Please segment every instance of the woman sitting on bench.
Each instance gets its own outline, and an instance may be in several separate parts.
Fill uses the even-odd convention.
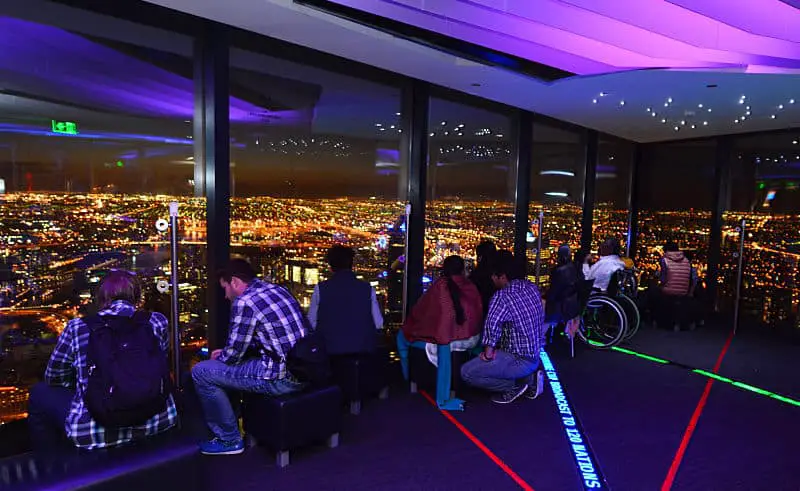
[[[409,379],[408,352],[410,346],[425,349],[429,359],[437,368],[437,390],[436,399],[440,409],[457,410],[463,409],[463,401],[450,398],[451,366],[451,350],[465,351],[473,348],[479,343],[482,318],[482,306],[480,293],[477,288],[465,275],[465,264],[462,258],[454,255],[446,258],[443,264],[443,276],[437,280],[415,305],[398,335],[398,349],[404,376]]]

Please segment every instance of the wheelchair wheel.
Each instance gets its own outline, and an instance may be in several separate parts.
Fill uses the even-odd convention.
[[[627,321],[627,327],[623,339],[625,341],[629,340],[637,333],[640,326],[640,314],[636,303],[626,295],[620,295],[614,298],[624,310]]]
[[[611,297],[598,295],[589,298],[583,318],[582,325],[578,332],[578,336],[586,343],[598,348],[609,348],[618,344],[624,337],[627,326],[626,314],[622,306]]]

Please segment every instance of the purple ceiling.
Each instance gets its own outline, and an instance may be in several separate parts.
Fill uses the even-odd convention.
[[[194,84],[192,80],[78,35],[58,28],[7,17],[0,17],[0,79],[6,91],[24,94],[30,98],[56,99],[70,104],[113,113],[190,120],[194,113]],[[233,122],[278,125],[308,124],[313,116],[312,110],[270,111],[236,97],[230,97],[230,117]]]
[[[718,0],[439,0],[333,0],[333,2],[429,30],[580,75],[589,75],[635,69],[662,68],[691,69],[729,69],[758,73],[785,73],[800,69],[800,11],[787,1],[775,0],[740,1]]]

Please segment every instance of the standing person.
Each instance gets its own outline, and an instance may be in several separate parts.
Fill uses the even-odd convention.
[[[31,388],[28,411],[32,442],[37,450],[56,449],[66,436],[76,447],[87,449],[113,447],[161,433],[175,426],[178,420],[177,408],[169,389],[168,351],[169,347],[168,321],[163,314],[136,310],[141,298],[141,288],[133,272],[121,270],[109,272],[102,280],[95,298],[99,313],[71,320],[59,337],[46,369],[44,381]],[[116,382],[109,387],[130,398],[126,403],[115,401],[104,390],[98,395],[103,405],[96,404],[97,388],[107,381]],[[130,344],[117,347],[106,342],[121,339]],[[98,420],[116,421],[114,426],[103,427]],[[136,363],[137,370],[129,370],[119,364]],[[152,383],[158,384],[153,393],[148,395]],[[117,424],[124,420],[136,422],[128,425]],[[114,357],[109,364],[107,357],[113,350]]]
[[[581,314],[579,296],[579,276],[578,268],[572,260],[571,251],[568,245],[565,244],[559,247],[557,254],[557,265],[550,274],[550,286],[546,295],[546,320],[549,325],[565,324],[568,334],[572,339],[578,326],[577,322],[570,322]]]
[[[376,350],[377,340],[377,330],[383,329],[383,318],[374,289],[366,282],[358,279],[353,271],[353,266],[355,254],[352,248],[337,245],[330,248],[327,253],[327,261],[333,271],[331,278],[316,285],[311,300],[308,317],[311,324],[321,335],[325,342],[328,355],[371,354]]]
[[[542,346],[544,330],[544,314],[541,296],[538,287],[524,278],[524,269],[509,251],[499,251],[491,264],[491,277],[498,290],[491,300],[482,338],[484,349],[480,356],[463,365],[461,370],[462,378],[471,385],[500,393],[491,400],[502,404],[511,403],[524,394],[533,400],[543,392],[543,372],[539,369],[539,356]]]
[[[475,285],[480,293],[483,307],[483,319],[487,315],[489,303],[496,290],[494,282],[492,281],[490,263],[497,251],[495,243],[489,240],[480,243],[476,248],[477,264],[469,276],[469,278]]]
[[[680,331],[682,319],[691,318],[692,308],[690,299],[696,283],[696,273],[690,261],[674,242],[668,242],[664,248],[664,254],[660,261],[660,286],[656,302],[657,308],[657,322],[663,325],[671,323],[675,331]]]
[[[285,288],[259,280],[249,262],[241,259],[232,259],[227,267],[218,273],[220,284],[232,304],[230,332],[226,346],[211,353],[210,359],[196,364],[191,372],[208,427],[213,434],[213,438],[200,444],[201,453],[208,455],[224,455],[243,453],[244,445],[235,414],[225,391],[229,389],[277,396],[301,390],[305,386],[287,371],[286,357],[293,346],[308,333],[307,321],[297,301]]]
[[[425,349],[429,360],[437,366],[437,403],[441,409],[461,410],[463,401],[450,398],[451,370],[451,351],[466,351],[478,345],[483,313],[479,291],[475,285],[465,277],[465,262],[461,257],[454,255],[446,258],[443,264],[443,276],[436,281],[415,305],[397,337],[398,351],[404,376],[408,380],[408,351],[411,346]]]

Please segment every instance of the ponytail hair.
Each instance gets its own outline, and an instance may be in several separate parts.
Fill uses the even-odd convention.
[[[447,281],[447,286],[453,305],[457,325],[463,325],[466,320],[466,315],[460,300],[460,290],[453,277],[464,274],[465,264],[463,259],[456,255],[445,258],[443,265],[443,273]]]

